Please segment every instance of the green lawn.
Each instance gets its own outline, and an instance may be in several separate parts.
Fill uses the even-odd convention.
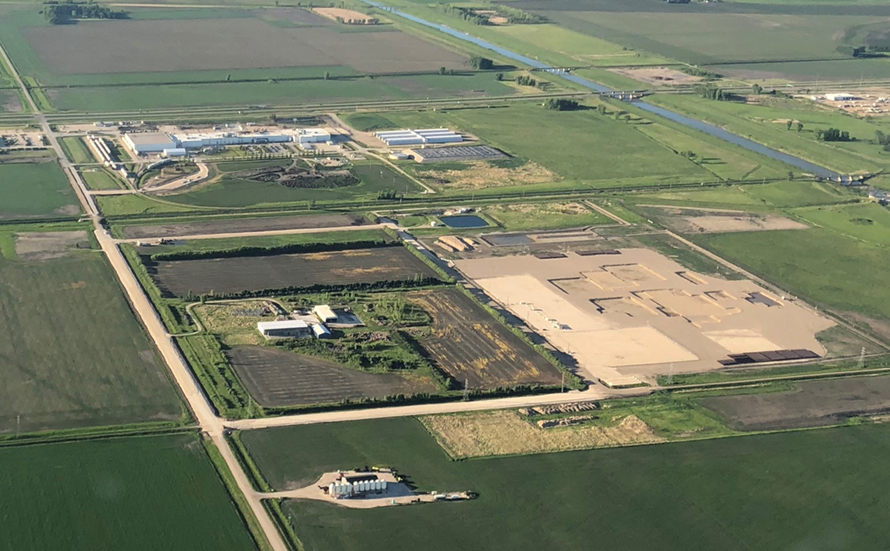
[[[713,174],[684,158],[665,146],[640,132],[636,123],[617,121],[612,117],[600,115],[594,110],[560,112],[543,108],[538,104],[524,103],[502,108],[486,108],[455,110],[446,112],[389,113],[385,116],[401,127],[426,127],[430,125],[450,126],[473,134],[513,155],[533,160],[570,181],[593,186],[609,186],[659,184],[673,182],[714,180]]]
[[[820,108],[807,101],[786,100],[763,106],[732,102],[709,101],[694,96],[666,95],[653,96],[652,103],[693,116],[764,144],[841,172],[855,172],[859,171],[876,172],[881,169],[890,169],[890,154],[883,152],[880,146],[868,142],[875,137],[875,131],[890,133],[890,120],[876,118],[872,121],[851,117],[840,112]],[[828,143],[815,140],[815,130],[833,127],[849,132],[857,141],[845,143],[839,142]],[[785,121],[790,120],[803,122],[804,131],[788,130]]]
[[[81,212],[80,204],[73,189],[59,166],[56,162],[44,162],[40,163],[12,163],[0,164],[0,220],[7,218],[31,217],[75,216]]]
[[[69,160],[76,164],[85,163],[93,163],[97,162],[95,158],[83,138],[79,137],[62,137],[59,140],[61,146]]]
[[[155,421],[178,421],[183,413],[180,401],[167,377],[166,367],[131,311],[110,266],[98,251],[80,250],[69,252],[67,257],[48,260],[0,259],[0,322],[5,328],[0,338],[0,434],[14,433],[18,426],[22,432]],[[7,233],[3,255],[9,255],[16,245]]]
[[[796,210],[795,214],[814,224],[830,229],[855,239],[882,246],[890,246],[890,212],[887,208],[873,203],[842,206],[824,207]]]
[[[579,203],[570,203],[535,203],[527,204],[495,205],[484,208],[484,213],[501,224],[504,229],[511,231],[574,228],[593,225],[614,224],[614,220]]]
[[[197,209],[173,203],[168,200],[161,201],[141,194],[127,194],[129,195],[105,196],[99,196],[95,198],[100,209],[104,215],[109,216],[134,215],[189,212]]]
[[[273,487],[309,483],[324,471],[367,465],[388,465],[396,468],[425,490],[474,490],[481,496],[469,502],[358,510],[309,501],[287,501],[283,507],[306,550],[486,549],[493,550],[590,549],[593,541],[596,549],[653,550],[723,549],[728,550],[842,549],[883,550],[890,533],[881,505],[886,499],[883,489],[890,480],[883,461],[890,449],[890,428],[880,425],[615,449],[452,462],[415,418],[282,428],[242,433],[243,440]],[[843,542],[819,548],[817,542]]]
[[[0,479],[0,515],[5,529],[0,532],[0,549],[14,551],[29,549],[64,549],[70,551],[108,549],[124,549],[133,551],[171,549],[208,550],[254,550],[255,546],[236,509],[209,460],[198,435],[183,435],[131,438],[6,448],[0,449],[0,468],[11,475]]]
[[[361,180],[360,184],[336,188],[291,188],[275,182],[257,182],[224,175],[221,181],[183,194],[168,196],[164,199],[177,203],[209,207],[229,208],[269,206],[279,203],[285,203],[363,200],[376,201],[379,192],[395,189],[399,192],[416,192],[421,189],[414,183],[384,164],[357,164],[353,168],[354,174]],[[262,165],[263,163],[240,162],[220,164],[220,171],[237,171]],[[283,161],[286,166],[291,161]]]
[[[849,192],[834,184],[805,181],[772,182],[764,185],[755,185],[745,186],[744,189],[748,194],[761,200],[766,204],[780,208],[830,204],[859,201],[859,197],[853,193]]]
[[[773,231],[697,236],[697,241],[725,257],[780,285],[790,292],[848,314],[852,320],[869,324],[874,331],[888,334],[887,321],[890,317],[890,291],[885,284],[885,275],[890,269],[890,259],[884,246],[858,240],[825,228],[814,228],[806,230]],[[843,217],[832,217],[834,223],[852,229]],[[879,229],[867,230],[870,238],[877,240],[874,235]]]
[[[118,179],[107,171],[101,168],[83,170],[81,174],[87,186],[90,190],[108,190],[121,189],[124,187]]]

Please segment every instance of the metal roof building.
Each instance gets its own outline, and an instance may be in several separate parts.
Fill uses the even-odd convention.
[[[331,309],[329,305],[316,305],[313,309],[313,313],[317,316],[322,323],[335,322],[338,320],[337,314]]]
[[[159,132],[153,132],[149,133],[128,133],[124,135],[123,140],[124,144],[131,150],[138,155],[148,153],[159,153],[167,149],[174,149],[178,147],[177,143],[172,137],[165,133]]]
[[[310,336],[312,335],[312,330],[306,322],[301,320],[285,320],[281,321],[257,322],[257,328],[265,338],[288,338]]]
[[[443,128],[432,129],[384,131],[375,133],[376,137],[385,143],[390,146],[458,143],[463,141],[463,136],[449,129]]]

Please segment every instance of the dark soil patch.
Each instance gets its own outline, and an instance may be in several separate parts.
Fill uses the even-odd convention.
[[[237,374],[257,403],[266,407],[280,407],[319,404],[335,404],[347,400],[357,400],[368,398],[382,399],[388,396],[403,394],[409,395],[421,392],[436,392],[435,382],[410,381],[397,374],[389,373],[369,373],[345,367],[332,362],[310,356],[298,354],[270,347],[254,346],[243,346],[227,351],[226,355]]]
[[[812,427],[838,424],[849,418],[864,415],[873,415],[890,411],[890,377],[861,377],[799,383],[792,392],[714,397],[700,400],[702,405],[724,416],[734,429],[746,431],[773,430]]]
[[[346,214],[324,214],[258,218],[231,218],[223,220],[212,220],[183,223],[137,226],[127,226],[120,229],[125,238],[140,239],[152,237],[174,237],[194,235],[199,235],[292,229],[341,227],[348,226],[358,226],[366,223],[366,219],[360,215]]]

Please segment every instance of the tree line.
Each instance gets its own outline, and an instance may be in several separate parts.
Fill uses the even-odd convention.
[[[53,24],[65,24],[78,19],[124,19],[128,17],[127,12],[113,10],[105,6],[101,6],[93,2],[75,2],[71,0],[67,0],[63,3],[52,1],[46,2],[42,11],[45,19]]]

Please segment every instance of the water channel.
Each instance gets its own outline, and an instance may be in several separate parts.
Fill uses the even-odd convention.
[[[739,146],[803,170],[808,173],[824,178],[833,179],[838,178],[838,173],[798,157],[770,148],[752,140],[743,137],[716,126],[649,103],[643,100],[633,100],[633,104],[641,109],[716,137]],[[536,60],[511,51],[492,43],[441,24],[436,24],[394,8],[386,6],[374,0],[362,0],[368,4],[411,21],[439,31],[453,37],[497,53],[504,57],[531,67],[552,73],[588,89],[601,93],[613,92],[610,88]]]

